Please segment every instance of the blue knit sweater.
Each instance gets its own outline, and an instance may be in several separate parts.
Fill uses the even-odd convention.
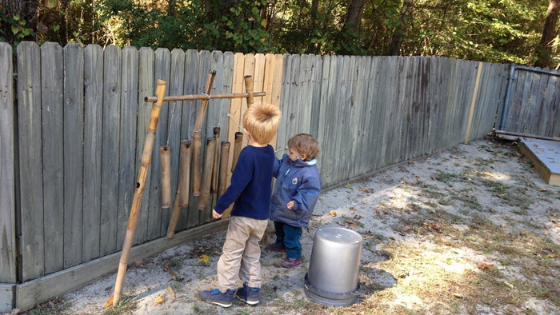
[[[240,216],[252,218],[260,220],[268,220],[270,203],[272,175],[275,161],[274,148],[268,144],[266,147],[256,147],[248,145],[241,151],[231,179],[231,184],[223,195],[219,199],[214,209],[217,213],[221,214],[234,202],[231,216]]]

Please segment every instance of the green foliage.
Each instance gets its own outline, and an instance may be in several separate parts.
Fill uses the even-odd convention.
[[[0,31],[0,41],[9,43],[15,48],[19,43],[21,41],[25,39],[32,38],[36,35],[32,28],[28,27],[26,20],[22,19],[19,15],[15,15],[11,14],[9,6],[4,6],[0,5],[0,20],[1,24]]]

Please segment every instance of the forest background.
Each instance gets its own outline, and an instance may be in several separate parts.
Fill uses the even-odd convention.
[[[350,55],[443,56],[453,58],[500,63],[509,63],[555,69],[560,68],[560,46],[558,20],[560,9],[560,0],[276,0],[194,0],[190,1],[170,0],[166,1],[148,0],[0,0],[0,41],[11,43],[15,50],[18,43],[25,40],[57,42],[63,46],[70,42],[90,44],[179,49],[216,50],[249,53],[327,54]]]

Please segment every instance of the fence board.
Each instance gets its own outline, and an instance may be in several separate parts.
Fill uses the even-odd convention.
[[[103,95],[102,126],[102,173],[101,206],[100,247],[100,257],[113,253],[117,250],[117,218],[119,183],[119,145],[121,102],[120,98],[121,90],[121,57],[120,48],[112,45],[104,48],[104,60],[103,81],[104,91]]]
[[[120,140],[119,157],[119,194],[117,214],[117,250],[122,249],[123,244],[135,187],[135,183],[136,143],[136,128],[138,104],[138,53],[136,47],[125,47],[121,52],[122,57],[121,70],[121,87],[122,91],[121,96],[120,129],[119,140]]]
[[[311,55],[311,61],[312,73],[310,85],[311,92],[310,103],[311,108],[310,115],[310,122],[309,133],[316,138],[318,136],[318,132],[319,118],[321,94],[322,72],[323,68],[322,63],[322,57],[315,55]],[[319,147],[321,144],[319,142]]]
[[[558,96],[560,93],[560,86],[558,82],[559,81],[557,76],[551,76],[548,82],[546,97],[545,101],[543,105],[545,109],[542,113],[541,117],[541,121],[546,119],[543,117],[547,117],[546,124],[541,124],[539,130],[539,135],[543,135],[552,137],[555,136],[560,136],[560,133],[554,131],[554,125],[560,126],[560,118],[559,116],[560,112],[559,108],[560,106],[560,100]]]
[[[100,243],[101,190],[102,183],[101,174],[101,166],[102,160],[100,144],[102,140],[103,72],[103,49],[98,45],[88,45],[84,50],[84,63],[85,67],[84,74],[85,95],[84,138],[84,171],[83,176],[84,180],[83,197],[83,254],[82,261],[86,262],[99,257]]]
[[[83,97],[84,59],[82,47],[78,44],[67,44],[64,48],[64,63],[66,71],[64,77],[64,202],[64,268],[72,267],[82,262],[83,242],[83,173],[84,165],[83,160],[84,154],[83,147],[84,133],[83,128],[84,106]]]
[[[191,49],[186,51],[185,73],[186,77],[184,81],[185,85],[184,90],[185,93],[190,95],[199,94],[204,88],[205,83],[203,83],[202,87],[199,87],[199,79],[198,77],[200,72],[198,51]],[[196,118],[196,113],[201,101],[183,101],[183,119],[182,135],[183,139],[192,139],[192,135]],[[182,228],[186,225],[187,228],[196,227],[199,223],[199,211],[197,206],[198,197],[196,203],[191,189],[191,194],[189,198],[189,207],[183,211],[178,224],[178,228]],[[185,224],[184,221],[183,212],[185,212],[187,217]],[[207,79],[208,72],[204,73],[204,78]],[[190,169],[194,169],[192,165]]]
[[[170,218],[170,209],[161,209],[161,190],[160,192],[161,183],[160,154],[159,147],[167,142],[167,134],[168,124],[167,120],[169,109],[169,102],[163,102],[160,112],[160,118],[158,122],[158,126],[154,143],[154,148],[152,154],[151,182],[150,186],[149,219],[149,232],[150,238],[155,238],[163,236],[166,234]],[[171,55],[168,49],[158,48],[155,53],[155,82],[159,79],[167,81],[165,95],[169,95],[169,81],[171,62]]]
[[[15,223],[16,219],[15,206],[15,191],[16,187],[14,167],[15,165],[14,119],[13,70],[12,47],[5,43],[0,43],[0,60],[5,61],[0,63],[0,171],[2,181],[2,185],[0,185],[0,230],[3,231],[0,235],[0,282],[7,283],[16,283],[16,245],[15,240],[16,236]],[[3,303],[0,303],[0,308],[3,308]]]
[[[21,42],[17,48],[17,61],[18,81],[17,85],[18,101],[18,133],[20,138],[19,147],[19,162],[20,168],[19,187],[21,198],[21,229],[26,232],[21,234],[22,277],[24,281],[36,278],[44,275],[44,254],[43,199],[42,160],[36,157],[42,156],[41,133],[41,108],[40,104],[41,96],[41,73],[36,69],[40,69],[40,54],[39,47],[34,42]]]
[[[211,68],[211,61],[212,57],[210,52],[206,50],[199,51],[199,71],[197,76],[199,89],[198,94],[205,92],[204,89],[209,72],[215,70]],[[213,136],[212,126],[209,125],[209,113],[207,108],[206,116],[204,119],[202,126],[202,145],[201,172],[202,176],[206,176],[203,172],[204,164],[206,153],[206,141],[208,138]],[[199,210],[199,224],[203,224],[212,221],[211,204],[209,202],[206,210]],[[193,205],[198,208],[199,197],[195,197]],[[207,106],[213,106],[211,99]]]
[[[45,273],[48,274],[63,269],[63,251],[64,241],[63,237],[64,225],[64,182],[63,178],[64,172],[63,145],[64,126],[63,121],[63,68],[63,54],[62,47],[56,43],[45,43],[41,48],[41,67],[42,107],[41,111],[42,120],[43,180],[44,216],[45,236],[49,241],[45,243]]]
[[[154,62],[155,58],[153,49],[144,47],[139,50],[138,77],[138,107],[137,132],[136,137],[137,141],[136,148],[136,167],[135,174],[138,174],[143,151],[153,103],[144,102],[144,98],[148,96],[153,96],[155,92],[156,81],[154,73]],[[143,194],[141,206],[139,211],[137,225],[135,234],[135,238],[140,242],[156,238],[151,236],[149,230],[151,229],[149,220],[150,216],[149,212],[151,183],[151,169],[147,173]],[[150,161],[149,169],[153,167],[153,161]],[[159,146],[154,146],[153,151]]]

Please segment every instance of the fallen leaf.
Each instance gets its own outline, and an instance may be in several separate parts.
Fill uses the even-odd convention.
[[[169,267],[169,263],[165,263],[164,266],[163,271],[166,272],[167,272]]]
[[[349,207],[349,210],[354,211],[356,211],[356,208],[354,207]]]
[[[454,297],[462,299],[465,297],[463,295],[458,293],[454,293],[454,295],[453,293]]]
[[[171,271],[170,272],[172,279],[173,280],[175,280],[175,282],[178,278],[175,272]]]
[[[347,189],[348,188],[352,190],[353,188],[351,184],[349,182],[347,185]]]
[[[346,221],[346,223],[347,223],[349,227],[357,228],[359,227],[355,222],[351,221]]]
[[[155,304],[157,305],[162,304],[166,301],[166,298],[163,296],[158,296],[155,300]]]
[[[479,262],[477,265],[479,269],[484,270],[493,268],[495,266],[492,264],[488,264],[483,262]]]
[[[409,227],[408,225],[404,227],[404,231],[406,231],[410,230],[410,225]]]
[[[380,213],[379,209],[375,209],[376,213],[376,214],[380,214]]]
[[[558,254],[549,254],[548,253],[547,258],[555,258],[559,256]]]
[[[337,215],[335,211],[336,210],[330,210],[329,215],[333,217],[336,217]]]
[[[107,309],[108,307],[112,306],[113,302],[113,297],[112,295],[104,306],[103,309]]]
[[[506,281],[504,281],[504,284],[508,286],[509,288],[513,289],[514,288],[513,284],[510,283]]]
[[[360,188],[359,190],[365,193],[372,194],[370,193],[374,193],[374,189]]]
[[[198,260],[199,262],[208,263],[209,263],[210,259],[209,256],[208,256],[204,254],[200,256]]]
[[[170,285],[168,285],[167,289],[171,296],[172,296],[173,300],[177,299],[176,298],[176,295],[174,291]]]
[[[425,231],[425,230],[421,228],[421,229],[418,230],[418,234],[423,235]]]

